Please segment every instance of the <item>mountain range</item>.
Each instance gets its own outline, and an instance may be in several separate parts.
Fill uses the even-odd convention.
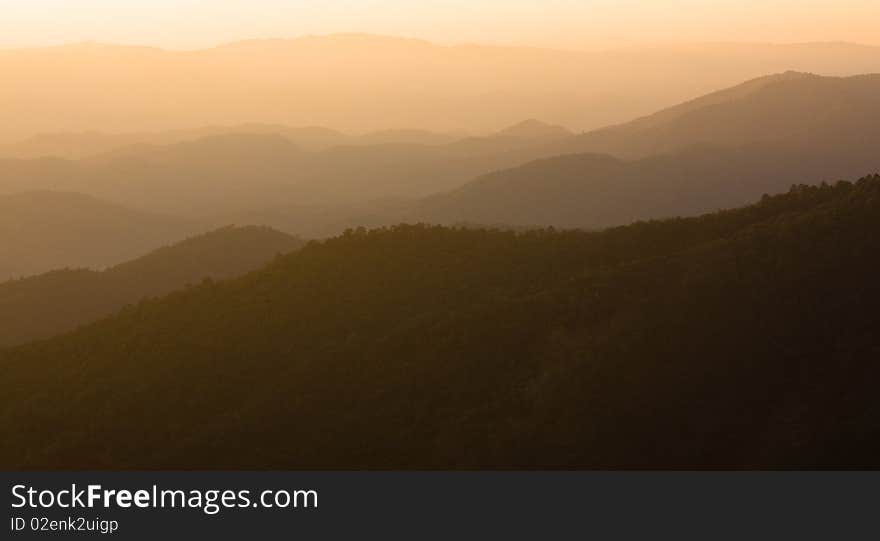
[[[386,129],[358,135],[351,135],[329,128],[314,126],[297,127],[274,124],[247,123],[227,126],[211,126],[197,129],[148,132],[109,133],[96,131],[49,133],[32,136],[20,141],[0,146],[0,158],[30,158],[53,157],[72,160],[122,154],[136,154],[143,151],[149,151],[154,147],[164,146],[216,136],[248,134],[268,134],[282,136],[298,148],[309,151],[316,151],[339,146],[364,146],[394,143],[435,144],[451,143],[462,138],[462,134],[444,133],[413,129]]]
[[[519,232],[420,225],[353,231],[278,258],[263,269],[229,281],[209,282],[134,306],[70,334],[0,351],[0,420],[6,431],[0,457],[3,468],[221,469],[630,468],[875,468],[880,444],[880,401],[875,389],[880,343],[873,315],[880,300],[880,176],[831,185],[799,186],[746,207],[697,217],[638,223],[599,232],[538,230]]]
[[[670,80],[669,96],[764,62],[872,70],[877,49],[835,44],[749,48],[715,45],[709,57],[693,59],[687,51],[618,51],[599,54],[498,48],[453,47],[361,36],[237,43],[207,51],[176,52],[91,45],[0,53],[0,70],[37,79],[42,109],[36,109],[14,76],[0,91],[14,113],[39,111],[17,124],[14,117],[0,131],[65,122],[91,119],[108,132],[56,132],[4,146],[0,163],[0,422],[6,430],[0,468],[129,469],[474,469],[875,467],[880,444],[880,402],[873,386],[880,346],[872,315],[880,301],[880,175],[880,74],[833,76],[791,71],[753,78],[625,122],[577,133],[591,113],[572,114],[572,104],[590,104],[603,85],[589,78],[598,65],[631,85]],[[710,58],[741,62],[682,82],[673,73]],[[186,108],[180,122],[206,128],[169,130],[149,120],[167,109]],[[345,132],[317,126],[303,111],[346,116]],[[411,86],[393,88],[384,70],[412,70]],[[129,131],[112,131],[117,106],[131,112]],[[377,130],[370,116],[381,110],[384,124],[427,128]],[[509,119],[506,110],[541,111],[540,120]],[[408,123],[416,95],[425,121]],[[207,122],[229,103],[226,125]],[[62,75],[69,84],[63,97],[51,82]],[[353,56],[361,61],[350,73],[339,71]],[[549,99],[563,87],[580,97]],[[99,108],[87,100],[114,98]],[[479,128],[464,134],[451,125]]]
[[[251,133],[221,133],[166,145],[142,144],[125,146],[84,160],[13,159],[0,162],[0,193],[42,189],[82,192],[120,205],[195,219],[217,226],[230,222],[264,224],[306,237],[334,235],[351,226],[417,222],[596,228],[627,223],[634,220],[689,215],[745,204],[765,193],[777,193],[795,183],[858,177],[880,169],[874,143],[880,124],[880,76],[826,77],[792,71],[748,81],[624,124],[579,134],[533,119],[488,135],[446,140],[407,132],[387,137],[413,138],[408,142],[332,145],[318,150],[302,148],[280,127],[263,126]]]
[[[406,132],[399,136],[407,142],[382,142],[371,144],[344,144],[313,151],[304,150],[285,134],[290,131],[279,127],[279,134],[266,127],[252,132],[220,133],[166,145],[142,144],[123,146],[102,154],[79,160],[51,158],[0,160],[0,194],[35,189],[80,192],[128,206],[200,218],[258,209],[283,202],[299,205],[331,205],[361,203],[372,199],[395,197],[418,197],[455,187],[483,172],[517,163],[532,153],[543,155],[545,145],[570,135],[564,128],[531,121],[485,136],[459,138],[447,143],[440,134],[431,144],[424,142],[429,136]],[[388,133],[375,140],[392,141],[395,135]]]
[[[878,94],[878,75],[862,75],[847,77],[824,77],[813,74],[789,71],[784,73],[762,77],[697,98],[633,121],[579,135],[564,142],[565,148],[570,151],[604,153],[625,159],[634,159],[672,152],[697,144],[721,147],[738,147],[746,145],[796,141],[804,142],[842,136],[856,137],[866,132],[870,135],[880,102]]]
[[[420,221],[451,224],[462,223],[597,228],[625,224],[637,220],[692,215],[742,205],[758,197],[783,191],[793,184],[832,181],[880,171],[876,142],[880,137],[880,74],[837,78],[798,73],[787,73],[753,80],[625,124],[550,142],[541,150],[554,156],[486,174],[456,189],[397,207],[383,220],[381,211],[375,213],[374,224]]]
[[[791,69],[833,75],[880,72],[878,47],[842,43],[764,44],[710,44],[632,47],[600,51],[568,51],[530,48],[470,45],[440,45],[414,39],[348,34],[289,39],[244,41],[201,50],[184,51],[90,43],[30,49],[0,50],[0,73],[5,74],[0,96],[5,115],[0,131],[0,142],[14,142],[40,133],[77,132],[154,132],[227,124],[259,123],[298,126],[331,126],[346,132],[362,133],[394,127],[416,127],[433,131],[485,133],[531,116],[584,131],[618,123],[751,78]]]

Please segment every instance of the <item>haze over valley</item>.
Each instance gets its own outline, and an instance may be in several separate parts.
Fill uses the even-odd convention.
[[[504,6],[478,2],[486,12],[460,5],[461,21],[485,21],[486,42],[439,39],[467,26],[440,18],[418,38],[378,34],[379,13],[412,13],[409,6],[374,5],[356,31],[267,38],[266,17],[238,18],[206,6],[214,18],[177,18],[148,45],[131,45],[147,26],[129,25],[126,45],[100,40],[115,35],[77,17],[59,25],[60,36],[91,32],[98,41],[63,44],[21,27],[0,39],[0,149],[0,421],[6,429],[0,464],[4,469],[673,469],[878,468],[880,401],[874,387],[880,343],[875,323],[880,289],[880,44],[840,31],[839,7],[810,4],[784,22],[794,36],[769,42],[721,3],[729,26],[704,9],[663,11],[630,3],[552,6],[528,24],[542,39],[501,40],[527,28],[487,16]],[[600,47],[570,46],[576,23],[598,40],[596,20],[637,39]],[[224,21],[232,28],[264,28],[248,39],[207,46]],[[783,32],[762,5],[748,0],[734,10]],[[10,21],[42,18],[22,3],[9,12]],[[112,10],[164,10],[135,2],[102,8]],[[291,6],[277,7],[277,19],[294,25]],[[802,14],[822,12],[827,24],[815,25]],[[875,11],[859,5],[866,23]]]
[[[596,228],[620,225],[639,220],[692,215],[745,204],[761,196],[786,190],[790,185],[859,177],[880,167],[875,144],[880,124],[880,75],[830,77],[790,71],[756,78],[622,124],[582,133],[530,118],[484,136],[458,136],[421,130],[394,130],[354,136],[326,129],[251,124],[162,134],[103,137],[101,152],[77,159],[52,157],[7,158],[0,163],[0,193],[45,190],[80,193],[131,209],[176,217],[204,230],[232,223],[272,226],[298,236],[313,238],[338,234],[348,227],[389,225],[402,222]],[[72,149],[78,136],[57,136],[50,148],[63,138]]]

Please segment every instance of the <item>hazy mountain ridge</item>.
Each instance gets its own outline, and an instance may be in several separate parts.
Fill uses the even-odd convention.
[[[45,157],[53,157],[73,160],[106,157],[116,154],[133,154],[142,149],[161,147],[214,136],[252,134],[266,134],[282,136],[301,149],[308,151],[317,151],[338,146],[360,146],[393,143],[442,144],[454,142],[460,135],[413,129],[388,129],[357,135],[348,134],[329,128],[314,126],[299,127],[271,124],[246,123],[237,125],[221,126],[211,126],[197,129],[139,133],[135,132],[110,133],[98,132],[65,132],[40,134],[15,143],[0,145],[0,157],[8,159],[29,159]]]
[[[595,228],[621,224],[640,219],[691,215],[741,205],[766,193],[777,193],[798,182],[815,183],[855,177],[880,171],[880,159],[875,142],[880,139],[880,75],[835,78],[789,73],[749,82],[627,124],[564,140],[555,150],[592,148],[623,157],[622,161],[594,154],[556,156],[485,175],[452,191],[425,198],[391,221],[403,219],[447,224],[460,222]]]
[[[298,146],[294,140],[268,127],[262,132],[222,133],[166,145],[136,144],[122,147],[94,157],[77,161],[51,158],[0,161],[0,193],[13,193],[24,190],[45,189],[81,192],[130,206],[200,218],[211,218],[269,207],[285,201],[292,205],[337,205],[341,203],[363,203],[372,199],[394,197],[417,197],[455,187],[482,172],[519,163],[533,154],[543,155],[545,143],[559,139],[562,128],[533,122],[515,132],[448,140],[442,135],[419,132],[396,132],[370,135],[352,144],[337,144],[324,149],[308,151]],[[391,143],[396,138],[418,139],[424,142]]]
[[[727,147],[823,136],[823,131],[833,129],[851,129],[860,125],[871,125],[880,115],[880,74],[861,75],[843,78],[827,77],[804,73],[789,72],[760,78],[698,98],[634,121],[584,134],[562,143],[559,150],[606,153],[625,158],[640,158],[673,151],[699,144]]]
[[[102,268],[127,260],[196,232],[200,227],[194,222],[172,216],[143,212],[115,205],[82,194],[59,192],[35,191],[0,196],[0,281],[66,267]]]
[[[837,78],[790,72],[754,79],[622,125],[579,135],[567,135],[565,128],[530,120],[486,136],[471,136],[448,142],[345,144],[307,151],[269,125],[260,133],[224,133],[169,145],[129,147],[95,158],[78,162],[53,159],[3,161],[0,165],[0,193],[38,188],[82,192],[130,206],[198,218],[214,224],[241,222],[268,225],[307,237],[333,235],[350,226],[374,226],[402,222],[505,224],[512,226],[605,227],[639,219],[689,215],[744,204],[765,193],[776,193],[795,183],[854,178],[880,169],[874,142],[880,135],[880,75]],[[626,163],[611,169],[592,169],[597,157],[569,158],[568,153],[611,153]],[[431,138],[423,132],[403,132],[406,137]]]
[[[502,136],[506,136],[532,138],[546,138],[550,139],[557,138],[565,138],[573,135],[573,132],[559,125],[548,124],[535,119],[528,119],[508,127],[498,132],[497,135]]]
[[[635,224],[598,233],[535,231],[522,234],[415,226],[349,234],[307,247],[239,280],[201,286],[139,305],[65,337],[0,352],[0,418],[11,434],[0,452],[0,463],[9,468],[558,468],[797,467],[857,467],[875,462],[880,443],[875,359],[880,347],[870,314],[879,302],[880,245],[880,176],[832,186],[801,187],[741,209],[694,218]]]
[[[793,70],[835,75],[880,72],[878,48],[846,44],[724,45],[699,44],[686,47],[653,47],[587,52],[508,47],[435,45],[423,41],[372,36],[317,36],[301,39],[256,41],[198,51],[165,51],[151,48],[85,44],[72,46],[0,51],[0,69],[6,76],[0,98],[8,107],[9,117],[0,130],[0,141],[18,140],[39,133],[66,131],[162,131],[184,126],[252,123],[332,126],[349,132],[364,132],[398,126],[445,132],[464,130],[483,133],[530,116],[582,130],[622,122],[707,92],[769,73]]]

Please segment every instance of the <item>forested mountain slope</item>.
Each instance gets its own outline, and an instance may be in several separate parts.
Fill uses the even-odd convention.
[[[693,218],[641,223],[596,233],[543,230],[520,233],[418,226],[351,232],[284,257],[262,270],[228,282],[206,284],[138,305],[67,336],[0,352],[0,420],[6,432],[0,463],[5,468],[666,468],[877,467],[880,448],[880,401],[874,383],[880,376],[880,341],[874,315],[880,300],[880,176],[832,186],[798,187],[745,208]]]
[[[228,227],[161,248],[140,258],[100,271],[85,269],[66,269],[6,282],[0,284],[0,347],[20,344],[28,341],[57,335],[115,312],[127,304],[135,303],[145,298],[163,295],[206,279],[224,279],[238,276],[263,266],[279,254],[291,252],[305,244],[300,239],[266,228],[258,227]]]

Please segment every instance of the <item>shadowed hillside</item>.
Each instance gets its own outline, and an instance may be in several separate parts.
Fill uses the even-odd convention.
[[[594,233],[544,230],[521,233],[414,226],[351,232],[279,259],[262,270],[229,282],[209,283],[135,306],[68,336],[0,352],[0,421],[8,432],[0,456],[4,468],[489,468],[876,467],[880,443],[880,404],[875,387],[880,342],[873,316],[880,299],[880,176],[832,186],[798,186],[745,208],[693,218],[641,223]]]
[[[874,150],[870,139],[844,141],[835,149],[781,145],[754,145],[731,150],[697,147],[666,155],[628,162],[618,160],[607,155],[577,154],[539,160],[516,168],[485,175],[451,192],[425,198],[389,220],[423,221],[446,224],[466,223],[520,226],[547,226],[595,229],[639,220],[694,215],[743,204],[765,193],[777,192],[800,180],[811,184],[859,175],[880,170],[880,156]]]
[[[167,294],[188,284],[195,284],[205,279],[225,279],[238,276],[263,266],[278,254],[290,252],[302,246],[303,241],[268,228],[250,227],[229,227],[197,236],[103,271],[80,269],[58,270],[32,277],[0,283],[0,318],[4,323],[0,328],[0,348],[63,333],[112,313],[126,305],[146,298]]]

